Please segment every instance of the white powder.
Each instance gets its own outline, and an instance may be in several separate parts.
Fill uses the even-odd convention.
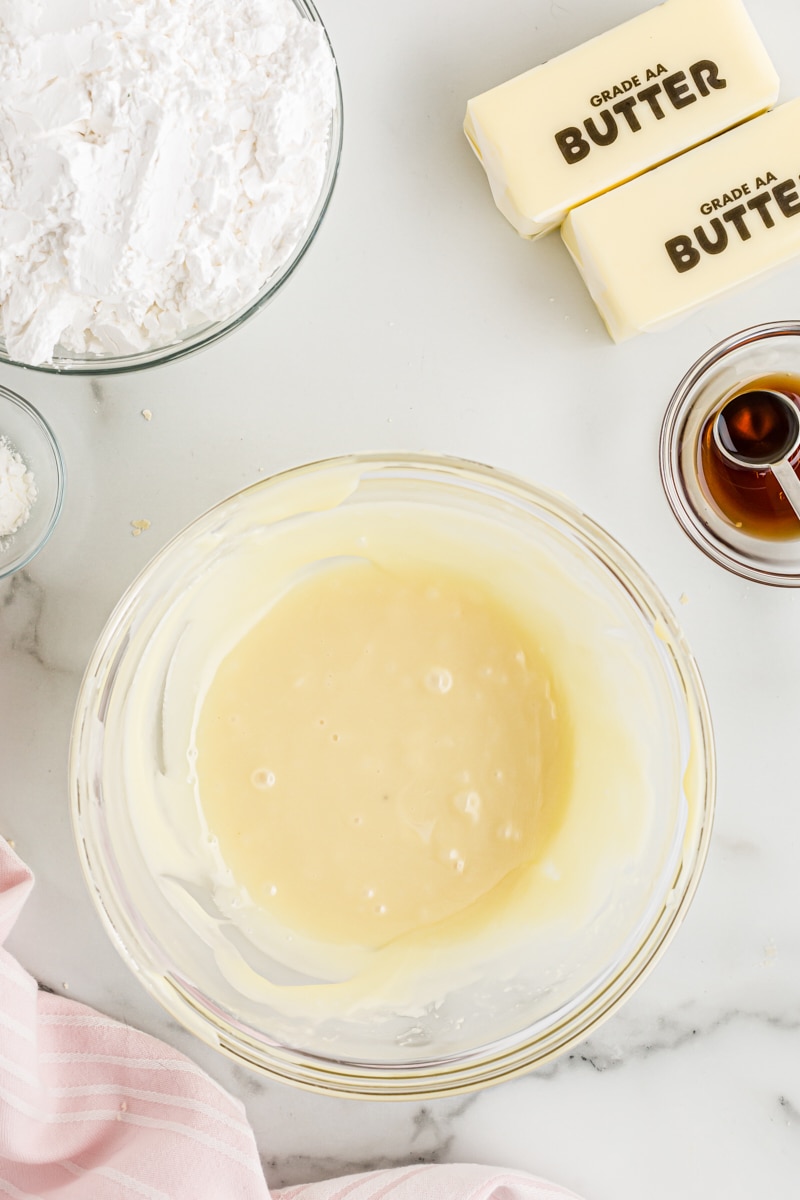
[[[4,549],[4,540],[18,531],[27,521],[37,497],[37,490],[33,474],[27,467],[23,459],[5,437],[0,437],[0,549]]]
[[[50,361],[56,345],[76,353],[130,353],[173,341],[189,328],[226,318],[254,297],[301,240],[322,189],[335,93],[335,67],[321,28],[302,17],[290,0],[0,0],[0,318],[9,355],[32,364]]]

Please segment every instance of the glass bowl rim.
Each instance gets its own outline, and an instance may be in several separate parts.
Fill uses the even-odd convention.
[[[4,385],[0,385],[0,401],[6,400],[23,412],[40,431],[51,454],[51,460],[55,469],[55,494],[51,512],[44,530],[21,557],[13,560],[6,566],[0,565],[0,582],[28,566],[35,557],[45,546],[54,532],[63,508],[66,484],[66,467],[60,445],[50,424],[37,408],[29,401]],[[0,428],[0,436],[4,432]]]
[[[688,500],[682,482],[680,459],[682,430],[692,406],[692,394],[708,371],[734,352],[750,345],[781,337],[800,337],[800,320],[784,320],[761,323],[733,333],[712,346],[695,361],[678,384],[669,402],[662,425],[659,442],[659,466],[663,489],[673,514],[688,537],[711,561],[741,578],[769,586],[785,588],[800,587],[800,562],[795,570],[773,570],[748,561],[710,535],[705,525]]]
[[[70,742],[70,802],[74,837],[87,886],[108,934],[134,975],[173,1018],[213,1048],[273,1079],[321,1094],[359,1099],[410,1100],[461,1094],[514,1077],[555,1058],[597,1028],[650,973],[678,929],[697,889],[709,848],[715,803],[716,761],[711,715],[699,670],[672,611],[656,585],[634,559],[613,537],[564,497],[503,470],[475,461],[452,456],[388,452],[346,454],[305,463],[277,472],[227,496],[193,520],[161,548],[129,586],[107,620],[93,651],[78,694]],[[345,467],[416,469],[470,478],[483,485],[496,485],[504,497],[521,498],[560,522],[634,600],[641,611],[653,613],[669,636],[670,660],[686,709],[696,713],[697,755],[703,769],[696,842],[685,888],[674,904],[668,895],[633,950],[610,978],[604,978],[583,1005],[546,1031],[524,1041],[526,1029],[451,1058],[391,1066],[353,1059],[329,1058],[277,1044],[265,1035],[251,1038],[231,1025],[226,1028],[175,979],[150,968],[140,941],[131,949],[112,913],[116,898],[104,892],[91,866],[96,846],[88,844],[92,832],[83,813],[84,799],[91,806],[90,764],[81,762],[84,731],[92,716],[94,682],[103,668],[125,649],[117,644],[117,633],[142,599],[142,592],[174,545],[190,537],[195,528],[249,492],[264,490],[304,474]]]
[[[313,0],[292,0],[296,7],[312,22],[321,28],[333,62],[335,87],[329,144],[323,183],[312,213],[312,220],[287,261],[250,302],[222,321],[211,322],[176,342],[129,354],[92,358],[58,359],[54,362],[37,364],[25,363],[11,357],[0,347],[0,364],[11,366],[56,377],[97,377],[136,372],[174,362],[200,351],[223,339],[246,323],[268,304],[295,272],[314,241],[331,202],[341,162],[344,123],[342,90],[337,60],[327,31]]]

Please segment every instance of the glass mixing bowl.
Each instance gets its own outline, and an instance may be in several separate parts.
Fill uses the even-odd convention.
[[[45,419],[29,402],[7,388],[0,386],[0,439],[5,438],[33,474],[37,493],[27,521],[12,535],[0,539],[0,581],[27,566],[49,540],[59,520],[64,500],[66,473],[62,454],[54,433]]]
[[[337,70],[335,101],[332,116],[325,172],[320,193],[305,230],[288,259],[266,280],[258,293],[245,304],[222,321],[212,322],[186,330],[177,341],[129,354],[80,356],[66,350],[56,350],[52,362],[44,364],[19,363],[8,354],[2,336],[0,336],[0,361],[47,373],[79,375],[99,375],[133,371],[176,360],[212,344],[237,329],[267,305],[293,273],[307,252],[319,229],[331,198],[339,167],[342,146],[343,124],[341,87]],[[302,17],[321,27],[333,60],[333,53],[327,33],[312,0],[293,0]]]
[[[714,796],[714,752],[708,707],[694,661],[663,598],[626,551],[566,500],[489,467],[441,457],[359,455],[300,467],[259,483],[227,499],[189,526],[157,555],[118,604],[92,656],[79,696],[71,744],[71,802],[79,853],[91,893],[112,939],[136,975],[172,1015],[207,1043],[272,1077],[317,1091],[366,1098],[411,1098],[456,1093],[487,1085],[543,1063],[586,1036],[642,981],[679,925],[698,883],[710,837]],[[333,993],[316,986],[310,1010],[296,973],[283,973],[221,905],[210,881],[191,876],[186,863],[204,835],[178,821],[190,777],[192,715],[179,696],[200,688],[194,654],[216,636],[221,621],[242,619],[259,602],[239,571],[255,563],[268,572],[279,544],[290,553],[306,535],[325,541],[331,520],[344,520],[356,535],[369,512],[395,523],[414,519],[447,531],[432,561],[461,539],[478,577],[493,578],[488,563],[509,572],[526,607],[565,650],[563,662],[598,672],[600,703],[580,719],[603,729],[606,710],[620,711],[643,767],[630,793],[648,814],[634,860],[604,868],[602,895],[591,915],[540,937],[535,914],[523,922],[511,956],[495,958],[494,928],[468,978],[449,981],[442,994],[380,1010],[325,1007]],[[596,762],[576,764],[587,780],[589,804],[605,803]],[[580,817],[577,844],[591,866],[595,841]],[[280,1000],[265,999],[252,984],[264,978]],[[171,867],[163,867],[165,846],[175,844]]]
[[[749,581],[784,587],[800,587],[800,539],[791,536],[783,539],[753,536],[723,513],[713,499],[701,469],[701,443],[709,421],[720,411],[731,397],[749,388],[772,386],[795,394],[800,388],[800,321],[787,320],[762,324],[739,331],[710,348],[695,362],[678,385],[667,408],[660,435],[660,467],[662,481],[670,507],[687,535],[712,561]]]

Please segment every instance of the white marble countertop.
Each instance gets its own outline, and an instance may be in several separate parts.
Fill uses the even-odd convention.
[[[673,386],[696,357],[718,339],[755,322],[798,316],[799,263],[667,331],[612,346],[557,235],[525,244],[494,210],[483,175],[459,131],[466,98],[643,10],[643,0],[472,0],[410,0],[391,6],[333,0],[322,8],[340,64],[345,98],[345,146],[340,179],[321,233],[298,273],[268,309],[229,339],[179,364],[106,380],[58,379],[6,368],[0,381],[32,399],[53,423],[70,471],[65,512],[52,542],[29,569],[0,585],[0,828],[36,872],[37,885],[9,946],[40,981],[178,1045],[247,1102],[270,1184],[303,1181],[377,1165],[462,1160],[502,1164],[547,1175],[593,1200],[793,1199],[800,1191],[800,837],[796,749],[800,724],[800,594],[747,584],[712,565],[682,534],[662,495],[657,466],[657,434]],[[443,451],[493,463],[565,492],[638,557],[678,612],[703,673],[715,721],[719,762],[718,811],[710,858],[690,915],[661,962],[634,997],[588,1041],[546,1068],[480,1094],[423,1104],[371,1104],[317,1097],[266,1081],[200,1045],[168,1019],[129,973],[102,929],[80,875],[67,809],[66,762],[72,709],[84,664],[114,602],[154,551],[205,507],[260,476],[306,460],[366,448]],[[782,76],[784,99],[800,93],[800,10],[788,0],[750,0],[749,8]],[[152,526],[135,538],[130,522],[145,518]]]

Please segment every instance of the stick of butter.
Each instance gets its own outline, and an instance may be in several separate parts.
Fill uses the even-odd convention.
[[[779,265],[800,252],[800,214],[800,99],[793,100],[572,211],[562,227],[562,235],[614,340],[618,341],[675,320],[707,301]]]
[[[776,72],[740,0],[667,0],[663,4],[561,56],[469,101],[463,129],[487,173],[495,204],[522,236],[534,238],[560,225],[570,209],[766,109],[776,101],[779,85]]]

